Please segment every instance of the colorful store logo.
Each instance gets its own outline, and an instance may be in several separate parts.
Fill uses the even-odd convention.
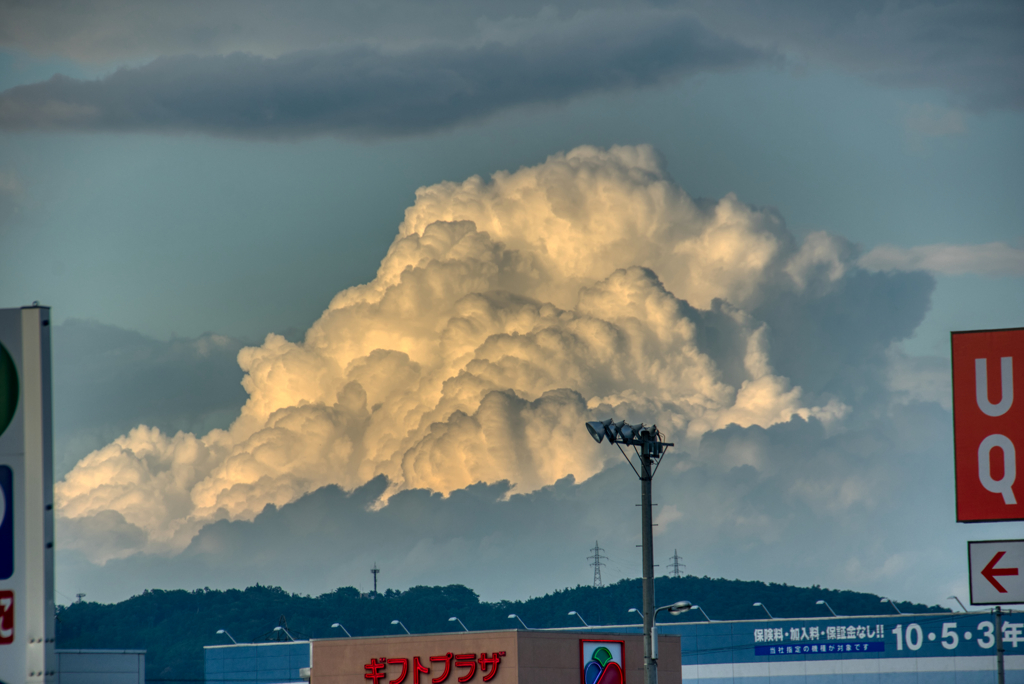
[[[17,373],[14,361],[6,349],[0,343],[0,435],[4,432],[13,419],[17,407],[19,388]]]
[[[581,654],[581,677],[583,684],[624,684],[624,641],[595,640],[580,640]]]

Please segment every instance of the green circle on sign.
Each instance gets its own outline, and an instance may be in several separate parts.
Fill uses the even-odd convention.
[[[6,349],[0,343],[0,435],[5,431],[13,419],[17,406],[19,394],[19,386],[16,368],[13,359]]]

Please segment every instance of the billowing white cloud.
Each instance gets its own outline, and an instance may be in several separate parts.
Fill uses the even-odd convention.
[[[654,422],[683,448],[695,449],[703,434],[732,425],[769,427],[798,417],[836,426],[849,410],[841,395],[816,390],[812,396],[774,369],[770,320],[758,318],[758,311],[792,312],[793,302],[821,303],[855,272],[853,251],[845,241],[819,233],[798,246],[777,214],[748,207],[731,195],[712,205],[699,205],[671,182],[651,147],[604,149],[582,147],[529,168],[420,189],[373,281],[339,293],[299,344],[274,335],[238,354],[249,399],[231,427],[201,436],[180,432],[173,436],[143,425],[83,458],[56,488],[58,514],[84,531],[121,526],[133,531],[122,546],[78,546],[97,563],[137,550],[174,552],[185,548],[202,527],[217,520],[253,520],[269,503],[280,507],[330,483],[350,491],[383,474],[389,482],[388,494],[417,487],[446,494],[479,482],[509,481],[517,492],[532,492],[570,475],[584,482],[620,456],[589,441],[581,425],[595,416]]]
[[[890,245],[881,245],[860,257],[858,264],[864,268],[877,271],[899,271],[924,270],[946,275],[978,274],[985,275],[1024,275],[1024,250],[998,242],[979,245],[960,245],[938,244],[902,248]]]

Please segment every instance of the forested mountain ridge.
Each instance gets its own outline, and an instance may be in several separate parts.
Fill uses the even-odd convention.
[[[345,636],[329,625],[339,621],[354,637],[400,633],[390,622],[398,618],[412,633],[445,632],[460,629],[447,619],[456,615],[471,630],[506,629],[517,627],[519,622],[507,619],[510,612],[519,615],[530,628],[581,626],[577,618],[566,614],[574,609],[591,625],[639,624],[639,617],[628,608],[641,608],[641,581],[633,578],[605,587],[576,586],[524,601],[481,602],[475,592],[463,586],[413,587],[406,591],[388,590],[375,596],[363,595],[349,586],[315,597],[290,593],[280,588],[259,585],[242,590],[148,591],[116,604],[79,602],[57,608],[57,648],[97,648],[146,649],[147,682],[201,682],[203,678],[203,646],[231,642],[216,630],[225,628],[239,643],[284,639],[282,632],[272,631],[284,619],[294,638]],[[701,607],[714,620],[755,619],[767,617],[753,602],[762,602],[776,618],[828,616],[827,608],[815,604],[823,598],[840,615],[874,615],[895,612],[873,594],[757,582],[688,576],[679,578],[659,577],[656,586],[659,606],[685,599]],[[902,612],[946,612],[946,607],[896,602]],[[666,620],[683,622],[704,620],[698,610]]]

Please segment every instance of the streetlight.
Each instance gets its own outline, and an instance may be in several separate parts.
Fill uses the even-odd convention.
[[[450,622],[458,622],[458,624],[465,630],[463,631],[469,632],[468,628],[466,628],[466,627],[458,617],[451,617],[447,620]]]
[[[287,636],[289,640],[294,642],[295,640],[289,632],[282,626],[278,626],[273,629],[274,632],[283,632]]]
[[[404,631],[408,634],[411,635],[411,633],[400,620],[395,619],[391,621],[392,626],[393,625],[397,625],[401,626]]]
[[[332,629],[339,628],[345,633],[347,637],[351,638],[351,635],[344,626],[340,623],[335,622],[331,626]]]
[[[510,614],[509,616],[508,614],[508,619],[517,619],[522,625],[525,630],[529,630],[529,629],[525,624],[521,618],[516,614]]]
[[[707,615],[705,611],[699,606],[698,605],[694,605],[691,609],[699,610],[704,616],[706,621],[711,622],[711,620]]]
[[[762,607],[764,611],[768,614],[769,618],[770,619],[774,619],[773,617],[764,604],[760,602],[756,602],[752,605],[755,607],[759,607],[758,606]]]
[[[580,619],[584,626],[589,627],[589,626],[579,613],[577,611],[573,610],[568,612],[568,615],[571,616],[575,615],[576,617]]]
[[[652,658],[655,662],[655,667],[658,658],[657,637],[657,623],[656,619],[658,614],[663,611],[668,611],[670,615],[677,616],[691,609],[693,605],[688,601],[683,600],[670,605],[661,607],[656,610],[654,616],[652,635]]]
[[[662,435],[655,425],[647,427],[643,424],[629,425],[622,421],[615,423],[611,419],[587,422],[586,427],[593,439],[600,444],[605,438],[617,446],[640,480],[641,484],[642,531],[642,567],[644,642],[644,684],[657,684],[657,672],[653,648],[653,636],[655,616],[654,595],[653,532],[651,491],[653,478],[667,448],[675,444],[662,441]],[[639,460],[639,470],[632,461],[622,445],[632,446]]]
[[[220,629],[215,633],[219,635],[223,634],[227,636],[233,643],[237,645],[238,642],[224,629]]]
[[[637,613],[641,620],[642,622],[643,620],[643,613],[637,609],[635,608],[631,608],[626,612],[631,613]]]
[[[903,614],[896,605],[889,597],[884,597],[881,599],[881,603],[888,603],[895,609],[897,613],[901,615]]]
[[[835,612],[825,600],[818,600],[815,605],[825,605],[832,614],[835,617],[839,617],[838,616]]]
[[[968,611],[957,596],[951,596],[947,599],[952,599],[956,601],[960,606],[965,613],[968,612]]]

